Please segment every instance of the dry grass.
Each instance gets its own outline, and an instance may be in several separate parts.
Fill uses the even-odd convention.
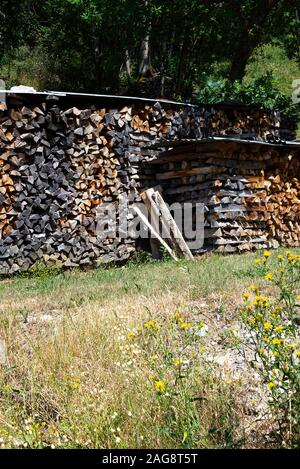
[[[0,441],[3,447],[79,447],[98,448],[131,447],[161,448],[168,447],[223,447],[258,446],[262,443],[255,440],[259,427],[249,419],[249,402],[256,393],[256,383],[243,375],[244,371],[223,361],[221,365],[208,359],[212,352],[237,353],[239,342],[233,330],[239,318],[236,311],[243,289],[250,283],[262,281],[253,267],[253,255],[220,257],[213,254],[194,263],[169,261],[161,263],[128,264],[125,268],[100,269],[86,272],[73,271],[68,273],[40,271],[34,275],[3,280],[0,284],[1,300],[0,337],[7,350],[7,357],[0,367]],[[207,335],[197,337],[194,333],[202,322],[208,325]],[[183,328],[174,315],[176,311],[187,326]],[[157,390],[156,381],[163,382],[163,393]],[[144,325],[153,319],[155,326]]]

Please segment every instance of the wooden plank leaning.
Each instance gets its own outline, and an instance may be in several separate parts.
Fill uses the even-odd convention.
[[[151,233],[154,237],[158,239],[158,240],[171,256],[174,260],[179,260],[174,252],[169,246],[161,237],[153,227],[146,217],[142,212],[137,206],[133,205],[132,207],[141,220],[149,229]]]
[[[194,260],[194,258],[177,225],[162,197],[158,191],[154,191],[152,197],[159,208],[163,222],[169,227],[172,235],[173,240],[175,240],[180,252],[182,253],[183,257],[188,258],[186,259]]]

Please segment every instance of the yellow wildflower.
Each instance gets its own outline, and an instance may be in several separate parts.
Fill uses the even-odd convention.
[[[175,312],[174,316],[176,321],[178,322],[182,322],[184,321],[182,316],[181,316],[179,312]]]
[[[253,303],[254,306],[259,306],[262,299],[263,298],[259,295],[257,295],[254,302]]]
[[[160,380],[156,381],[155,380],[154,386],[155,384],[155,388],[158,393],[162,394],[164,393],[166,389],[166,385],[165,385],[164,381]]]
[[[294,257],[290,251],[286,251],[287,262],[288,261],[290,263],[295,259],[295,255]]]
[[[267,258],[271,256],[271,252],[269,251],[264,251],[263,255],[266,259]]]
[[[270,273],[267,273],[264,277],[265,280],[271,280],[273,277],[272,273],[268,272]]]
[[[259,349],[259,353],[263,355],[264,353],[265,355],[265,349],[261,348]]]
[[[191,323],[185,322],[181,322],[180,327],[184,329],[189,329],[191,327]]]
[[[276,338],[272,339],[273,346],[274,345],[279,345],[281,343],[280,339]]]
[[[283,260],[283,255],[281,254],[280,253],[277,257],[278,260],[281,261]]]
[[[269,382],[268,385],[269,388],[272,389],[276,387],[276,384],[273,382]]]
[[[267,307],[269,303],[269,298],[264,296],[265,297],[257,296],[256,295],[256,299],[253,304],[256,306],[260,306]]]
[[[181,363],[180,359],[177,358],[177,360],[176,358],[174,362],[175,366],[179,366]]]
[[[281,325],[275,327],[275,331],[280,333],[281,332],[283,331],[284,327]]]
[[[202,321],[201,320],[198,324],[198,327],[201,328],[205,327],[207,325]]]
[[[257,265],[261,264],[261,259],[260,258],[256,258],[255,260],[255,264],[257,264]]]
[[[253,316],[250,316],[248,319],[248,324],[251,326],[255,324],[256,320]]]
[[[160,328],[160,327],[156,322],[155,320],[152,320],[148,321],[148,322],[144,324],[144,328],[152,331],[157,330],[161,329]]]
[[[155,325],[155,321],[153,320],[149,321],[143,325],[145,326],[143,327],[149,328],[154,326]]]
[[[249,292],[250,291],[258,292],[259,291],[259,287],[256,285],[250,285],[248,288]]]
[[[264,321],[264,327],[267,331],[268,330],[272,329],[272,324],[270,322],[266,321],[265,323]]]

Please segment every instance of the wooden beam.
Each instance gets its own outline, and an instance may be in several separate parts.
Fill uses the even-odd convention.
[[[162,245],[169,253],[174,260],[178,260],[178,258],[177,257],[173,251],[161,237],[156,231],[145,216],[137,206],[133,205],[132,207],[133,209],[140,218],[143,223],[147,226],[154,237],[158,239],[158,240]]]
[[[162,218],[165,224],[170,227],[171,233],[176,241],[179,248],[186,259],[195,260],[183,237],[168,208],[159,192],[155,191],[152,196],[154,200],[159,208],[161,212]]]

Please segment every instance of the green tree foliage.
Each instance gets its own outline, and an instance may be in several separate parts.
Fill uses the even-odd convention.
[[[293,105],[289,95],[285,95],[278,87],[275,79],[271,72],[267,72],[249,82],[235,80],[233,83],[226,79],[220,80],[209,77],[205,84],[199,91],[196,97],[196,101],[203,103],[209,102],[212,103],[219,103],[223,102],[232,103],[240,103],[248,105],[264,106],[266,108],[273,109],[281,112],[287,117],[295,121],[300,120],[300,110],[298,106]]]
[[[258,67],[249,74],[248,67],[251,62],[261,60],[257,51],[266,44],[271,47],[279,47],[284,57],[284,62],[293,61],[295,71],[300,63],[299,2],[295,0],[261,0],[212,0],[90,0],[23,0],[2,0],[0,8],[0,75],[11,85],[20,82],[42,88],[80,91],[136,94],[155,97],[162,96],[188,100],[198,96],[207,100],[224,99],[261,100],[261,104],[277,104],[279,98],[270,98],[271,93],[288,95],[286,83],[283,93],[274,68],[265,71]],[[265,95],[261,90],[263,78],[267,73],[269,77],[265,82]],[[254,91],[257,85],[256,80],[261,80],[258,94]]]
[[[32,9],[34,2],[31,0],[23,0],[22,2],[11,0],[1,0],[0,7],[0,60],[3,58],[4,54],[11,54],[14,48],[25,43],[30,45],[35,41],[37,32],[37,24],[39,19],[37,14],[34,14]]]

